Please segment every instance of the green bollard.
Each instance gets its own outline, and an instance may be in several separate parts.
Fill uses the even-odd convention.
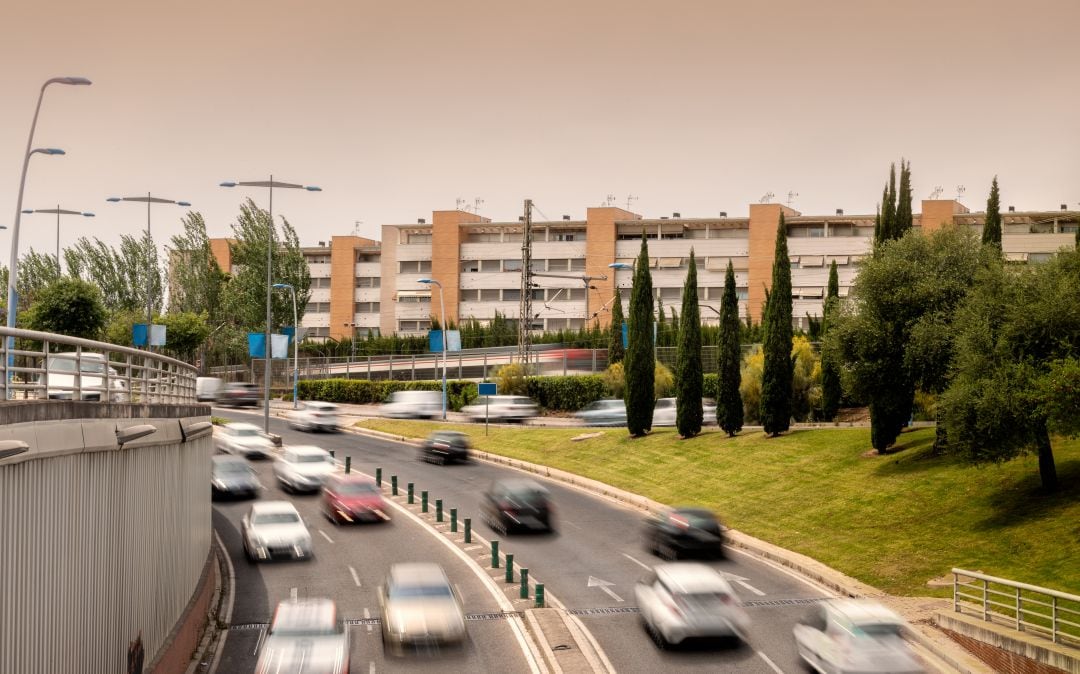
[[[425,490],[421,492],[421,513],[428,513],[428,492]]]
[[[414,504],[414,483],[407,483],[407,504]]]
[[[442,499],[437,499],[435,503],[436,503],[436,521],[439,523],[443,522],[443,503]]]
[[[499,550],[499,540],[492,540],[491,543],[492,568],[498,569],[500,565],[499,560],[498,548]]]
[[[505,556],[506,563],[505,576],[505,582],[509,584],[513,582],[513,577],[514,555],[511,553],[507,553]]]
[[[345,462],[345,473],[347,474],[351,473],[351,456],[347,456]]]
[[[471,518],[464,518],[464,541],[467,545],[472,542],[471,529]]]
[[[376,480],[377,486],[381,488],[382,484],[382,467],[378,467],[376,470]]]
[[[529,571],[528,568],[520,568],[520,582],[521,582],[519,599],[528,599],[528,575]]]
[[[391,491],[393,496],[398,496],[398,477],[395,475],[391,475]]]
[[[450,533],[457,533],[457,508],[450,508]]]
[[[544,583],[537,583],[535,586],[535,608],[544,608]]]

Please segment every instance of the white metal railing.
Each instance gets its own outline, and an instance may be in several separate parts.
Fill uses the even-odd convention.
[[[1080,596],[965,570],[953,568],[953,611],[960,613],[968,612],[985,620],[1011,626],[1017,630],[1039,634],[1048,637],[1055,643],[1080,646]]]
[[[56,334],[0,327],[0,380],[3,391],[3,400],[28,399],[60,399],[125,403],[195,403],[197,369],[191,365],[169,357],[138,349]]]

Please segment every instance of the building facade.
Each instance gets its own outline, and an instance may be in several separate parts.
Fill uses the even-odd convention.
[[[837,262],[841,297],[847,295],[859,262],[871,252],[875,215],[805,215],[779,204],[751,204],[748,217],[684,218],[680,214],[650,219],[617,207],[587,208],[585,220],[533,221],[532,271],[550,276],[533,276],[533,326],[540,331],[584,327],[595,321],[607,326],[616,286],[621,289],[624,305],[628,303],[632,271],[608,267],[614,263],[634,264],[644,236],[648,248],[655,292],[665,307],[679,307],[691,248],[698,261],[698,293],[703,321],[717,321],[728,261],[734,266],[741,315],[760,322],[766,291],[770,286],[779,215],[784,213],[792,272],[793,319],[800,328],[821,314],[831,262]],[[434,211],[430,224],[423,218],[415,224],[382,226],[381,242],[354,236],[337,236],[303,251],[312,273],[312,294],[302,323],[309,337],[336,339],[374,334],[420,334],[429,330],[431,317],[439,315],[439,288],[417,282],[424,277],[441,282],[447,320],[489,321],[499,314],[516,321],[520,308],[523,224],[522,220],[496,222],[468,211]],[[1002,212],[1005,259],[1018,263],[1043,261],[1062,247],[1073,245],[1080,214],[1062,206],[1060,211]],[[985,213],[972,213],[956,200],[924,200],[913,225],[927,232],[950,224],[982,230]],[[212,240],[213,252],[224,270],[232,268],[226,239]]]

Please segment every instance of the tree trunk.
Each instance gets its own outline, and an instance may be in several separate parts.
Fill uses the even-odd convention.
[[[1047,492],[1055,492],[1058,487],[1056,468],[1049,435],[1045,423],[1042,423],[1036,432],[1036,443],[1038,454],[1040,476],[1043,490]]]

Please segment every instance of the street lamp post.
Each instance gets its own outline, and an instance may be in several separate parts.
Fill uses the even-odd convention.
[[[436,285],[439,289],[440,295],[440,301],[442,337],[442,417],[445,422],[447,416],[447,340],[448,334],[446,320],[443,287],[439,281],[429,278],[418,279],[419,283]]]
[[[190,202],[154,197],[148,192],[146,196],[130,197],[107,197],[108,202],[117,203],[125,201],[130,202],[147,203],[147,222],[146,231],[148,250],[148,255],[146,271],[147,275],[147,338],[146,347],[149,352],[151,348],[151,336],[153,298],[152,283],[153,278],[152,271],[156,264],[153,256],[156,250],[152,247],[151,228],[151,207],[152,203],[174,204],[183,207],[191,207]]]
[[[273,285],[274,289],[286,289],[290,292],[292,299],[294,319],[294,332],[293,336],[294,352],[293,385],[293,410],[298,409],[298,350],[299,332],[298,319],[295,287],[290,284],[278,283]]]
[[[264,432],[269,434],[271,369],[272,297],[272,263],[274,243],[273,200],[273,191],[275,187],[283,189],[302,189],[313,192],[322,191],[319,187],[276,181],[271,174],[269,181],[223,181],[218,186],[230,188],[239,186],[250,187],[264,187],[269,189],[269,218],[267,256],[265,356],[264,371]]]
[[[345,322],[344,327],[350,327],[350,358],[346,370],[347,378],[351,379],[351,364],[355,359],[355,352],[356,330],[357,324],[354,322]]]
[[[59,270],[60,266],[60,215],[80,215],[84,217],[95,217],[95,213],[61,209],[59,205],[54,209],[25,209],[21,211],[24,214],[56,214],[56,228],[57,232],[56,239],[56,257]]]

